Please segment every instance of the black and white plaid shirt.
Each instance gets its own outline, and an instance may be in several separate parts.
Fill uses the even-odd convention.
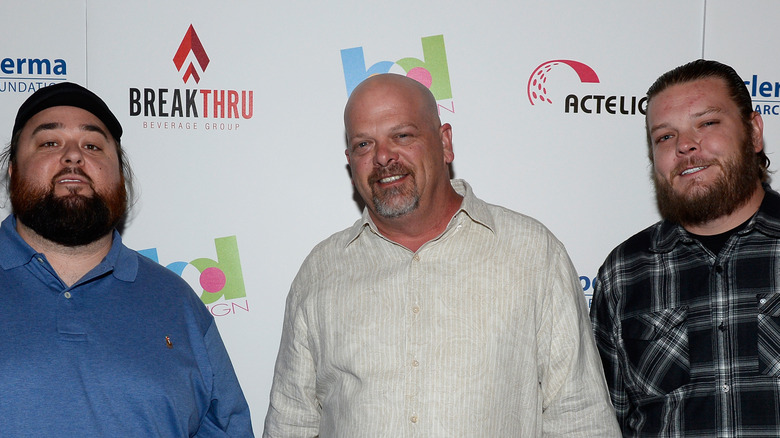
[[[765,186],[766,194],[758,212],[744,228],[730,237],[718,254],[713,254],[679,226],[662,221],[628,239],[611,253],[599,271],[592,302],[591,319],[612,399],[624,436],[705,437],[780,437],[780,195]]]

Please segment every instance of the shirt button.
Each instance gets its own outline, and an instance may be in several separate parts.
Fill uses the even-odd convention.
[[[759,300],[759,303],[762,305],[766,303],[767,299],[763,298]]]
[[[414,367],[418,367],[419,366],[419,362],[417,360],[413,360],[412,362],[412,366]]]
[[[420,258],[419,254],[415,254],[413,257],[413,260],[418,262],[419,260],[420,262]]]
[[[66,291],[64,294],[64,296],[66,299],[70,299],[72,297],[71,293]]]
[[[416,423],[418,422],[418,418],[417,415],[412,415],[410,419],[410,420],[412,423]]]
[[[40,263],[43,263],[44,262],[42,258],[41,257],[37,257],[37,261]]]
[[[412,311],[414,314],[418,314],[420,311],[420,310],[419,306],[416,305],[412,307]]]
[[[730,386],[727,384],[723,384],[722,386],[722,390],[724,393],[728,393],[730,390]]]

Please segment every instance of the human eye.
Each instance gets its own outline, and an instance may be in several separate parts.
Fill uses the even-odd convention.
[[[40,146],[45,148],[54,147],[55,147],[59,144],[55,141],[51,140],[52,141],[46,141],[42,142]]]
[[[97,151],[101,150],[101,147],[95,144],[91,143],[88,143],[84,145],[84,148],[88,150]]]
[[[369,149],[371,144],[369,141],[365,140],[357,140],[352,143],[351,150],[353,153],[360,154],[365,152]]]
[[[663,134],[661,135],[656,137],[655,142],[657,144],[659,144],[665,142],[673,137],[673,136],[674,135],[666,133],[668,134]]]
[[[411,141],[414,137],[414,135],[410,132],[400,132],[394,135],[394,137],[397,142],[403,143]]]
[[[702,122],[701,126],[704,127],[711,126],[719,124],[719,121],[717,120],[707,120],[703,122]]]

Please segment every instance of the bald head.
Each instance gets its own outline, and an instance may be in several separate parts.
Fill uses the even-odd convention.
[[[435,97],[426,86],[415,80],[401,75],[389,73],[371,76],[359,84],[352,92],[345,107],[344,120],[346,130],[350,132],[350,121],[355,111],[363,111],[367,108],[383,104],[389,101],[397,99],[406,101],[421,116],[435,128],[441,126]]]

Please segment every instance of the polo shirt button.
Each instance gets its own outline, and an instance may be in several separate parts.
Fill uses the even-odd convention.
[[[72,296],[70,292],[66,291],[64,294],[64,296],[66,299],[70,299]]]
[[[730,386],[727,384],[723,384],[722,386],[722,390],[724,393],[728,393],[730,390]]]
[[[410,419],[411,422],[413,423],[417,423],[418,421],[418,417],[415,415],[413,415]]]

